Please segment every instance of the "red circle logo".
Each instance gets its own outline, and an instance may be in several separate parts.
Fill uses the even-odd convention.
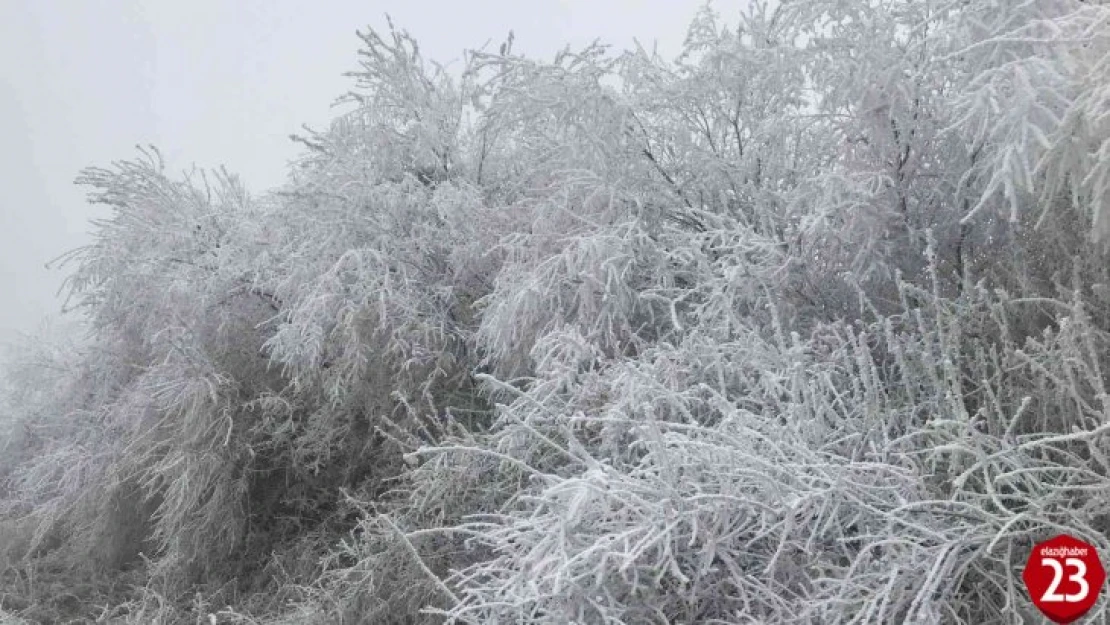
[[[1068,535],[1060,535],[1035,545],[1026,563],[1022,576],[1033,603],[1045,616],[1056,623],[1064,624],[1073,622],[1089,611],[1097,601],[1106,580],[1106,574],[1095,549],[1092,545]]]

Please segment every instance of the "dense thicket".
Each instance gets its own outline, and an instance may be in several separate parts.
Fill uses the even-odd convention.
[[[12,360],[0,462],[0,619],[36,621],[310,623],[1009,623],[1034,617],[1018,575],[1033,542],[1064,530],[1110,552],[1110,275],[1110,6],[1077,0],[809,0],[764,3],[724,23],[707,8],[694,19],[682,55],[671,62],[641,48],[617,54],[597,45],[540,61],[502,50],[469,53],[461,76],[427,63],[404,31],[367,32],[348,108],[326,130],[298,138],[305,150],[283,188],[251,198],[226,171],[172,178],[154,150],[78,179],[113,215],[97,225],[95,242],[73,254],[72,299],[86,326],[80,342],[61,349],[35,342]]]

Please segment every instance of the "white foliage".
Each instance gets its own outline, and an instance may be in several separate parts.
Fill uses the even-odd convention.
[[[670,62],[642,49],[615,55],[599,43],[540,62],[513,53],[511,36],[498,53],[472,52],[460,78],[424,60],[408,33],[368,31],[350,107],[325,130],[298,138],[307,149],[284,188],[249,199],[231,176],[170,180],[154,154],[82,177],[114,210],[69,283],[92,323],[90,345],[56,377],[30,377],[63,394],[57,402],[27,389],[17,419],[50,434],[22,445],[36,453],[5,466],[4,514],[33,517],[32,546],[46,549],[53,535],[85,547],[114,535],[106,560],[135,562],[112,524],[128,527],[155,554],[144,563],[153,590],[117,608],[136,618],[176,613],[160,599],[201,579],[231,581],[244,572],[298,598],[274,621],[526,623],[925,622],[1002,623],[1028,608],[1015,580],[1031,543],[1062,530],[1109,549],[1106,370],[1110,324],[1104,240],[1110,177],[1110,14],[1105,4],[1065,0],[993,2],[799,0],[754,3],[731,25],[706,8],[694,19],[682,56]],[[192,611],[255,621],[231,608],[215,612],[198,597]]]

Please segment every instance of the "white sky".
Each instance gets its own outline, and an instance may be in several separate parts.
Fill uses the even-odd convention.
[[[43,317],[61,309],[56,293],[64,277],[62,270],[48,270],[44,263],[87,242],[88,218],[105,213],[84,203],[84,191],[71,183],[81,167],[135,157],[135,144],[154,144],[163,152],[171,171],[225,165],[255,192],[280,184],[297,148],[286,138],[306,123],[320,129],[331,117],[330,104],[353,85],[342,73],[357,68],[357,28],[385,26],[384,13],[416,37],[426,58],[443,62],[461,58],[461,51],[490,41],[495,48],[513,28],[516,52],[549,57],[566,43],[578,46],[598,38],[619,48],[630,46],[634,36],[648,47],[655,40],[666,57],[677,54],[688,23],[704,0],[303,0],[69,0],[0,0],[0,339],[36,328]],[[745,0],[713,0],[714,9],[732,23]]]

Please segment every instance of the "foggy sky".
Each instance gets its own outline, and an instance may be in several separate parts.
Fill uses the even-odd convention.
[[[305,124],[321,129],[332,116],[330,104],[354,84],[341,74],[357,68],[355,29],[385,26],[384,13],[416,37],[426,58],[443,62],[461,58],[462,51],[491,41],[493,50],[513,28],[516,52],[549,57],[566,43],[579,47],[597,37],[618,47],[630,46],[634,36],[647,46],[657,39],[661,53],[673,57],[701,0],[488,0],[464,2],[441,0],[343,0],[315,2],[288,0],[102,0],[3,0],[0,9],[0,337],[35,330],[43,316],[60,310],[57,292],[66,269],[46,269],[45,262],[87,242],[88,219],[106,214],[84,203],[84,191],[71,183],[82,167],[136,157],[135,144],[153,144],[161,150],[172,174],[188,168],[225,165],[257,193],[280,183],[297,149],[287,137]],[[716,0],[712,6],[731,23],[743,0]]]

